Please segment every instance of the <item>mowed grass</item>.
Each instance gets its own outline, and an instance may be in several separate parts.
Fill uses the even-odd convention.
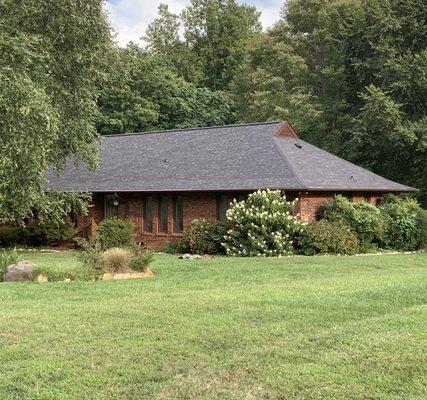
[[[0,283],[0,399],[331,399],[427,399],[427,254],[353,257],[298,257],[271,259],[217,258],[199,261],[179,260],[176,256],[158,255],[151,268],[157,273],[155,278],[134,281],[54,283]],[[73,252],[24,255],[40,264],[77,265]]]

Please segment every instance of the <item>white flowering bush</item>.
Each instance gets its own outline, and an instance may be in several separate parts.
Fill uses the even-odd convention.
[[[293,245],[295,236],[302,231],[304,224],[300,219],[298,214],[292,214],[298,198],[291,202],[287,201],[285,196],[282,197],[280,191],[267,189],[253,193],[246,200],[238,202],[234,200],[227,211],[227,219],[231,227],[224,237],[223,245],[227,254],[233,256],[283,256],[293,253]]]

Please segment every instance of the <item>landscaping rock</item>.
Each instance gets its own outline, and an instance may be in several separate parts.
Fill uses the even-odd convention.
[[[195,254],[184,254],[179,258],[184,259],[193,260],[202,259],[202,256]]]
[[[6,271],[3,276],[3,281],[7,282],[8,281],[25,281],[30,279],[32,270],[35,265],[31,261],[27,261],[23,260],[11,265],[6,268]]]
[[[154,274],[151,270],[147,269],[146,271],[142,272],[119,273],[109,274],[111,273],[106,273],[102,275],[101,280],[105,281],[114,280],[119,280],[136,279],[145,278],[154,276]]]
[[[39,274],[36,279],[36,281],[40,283],[47,282],[48,282],[48,276],[44,274]]]

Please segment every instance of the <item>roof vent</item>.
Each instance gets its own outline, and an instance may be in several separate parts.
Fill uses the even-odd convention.
[[[300,149],[301,147],[302,149],[302,145],[298,143],[294,143],[296,147]]]

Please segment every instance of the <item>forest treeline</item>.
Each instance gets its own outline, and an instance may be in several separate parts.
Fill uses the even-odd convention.
[[[143,39],[144,47],[131,43],[125,48],[116,48],[110,64],[110,71],[99,97],[100,114],[97,120],[98,132],[105,134],[276,120],[289,120],[304,139],[386,177],[427,190],[427,120],[426,116],[427,82],[427,2],[419,0],[291,0],[286,3],[276,24],[266,31],[262,30],[257,9],[233,0],[193,0],[179,15],[170,12],[167,5],[160,5],[157,17],[149,26]]]
[[[54,165],[59,171],[72,156],[90,167],[97,167],[98,133],[107,134],[277,120],[290,120],[303,139],[389,178],[421,189],[420,198],[427,204],[427,124],[426,109],[427,87],[427,2],[423,0],[288,0],[275,24],[266,31],[261,28],[258,9],[234,0],[191,0],[178,16],[162,4],[139,45],[131,43],[123,49],[115,45],[103,0],[0,0],[0,222],[25,222],[29,214],[58,219],[63,215],[86,207],[85,194],[51,192],[46,179],[46,171]]]

